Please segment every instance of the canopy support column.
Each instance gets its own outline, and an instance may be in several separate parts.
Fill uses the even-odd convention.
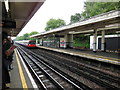
[[[97,36],[97,30],[95,28],[94,33],[93,37],[94,35],[93,40],[93,52],[96,52],[96,48]]]
[[[105,31],[103,29],[102,33],[101,44],[101,50],[104,51],[105,51]]]

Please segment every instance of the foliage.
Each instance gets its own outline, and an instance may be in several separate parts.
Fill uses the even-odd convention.
[[[22,36],[17,36],[15,40],[17,41],[20,40],[24,40],[24,37]]]
[[[24,39],[24,40],[28,40],[29,34],[27,33],[23,35]]]
[[[80,36],[74,36],[74,41],[73,46],[76,47],[84,47],[89,48],[90,46],[90,36],[78,35]]]
[[[34,31],[30,33],[29,32],[29,36],[31,36],[39,33],[35,31]]]
[[[120,2],[85,2],[85,6],[84,4],[85,10],[82,14],[83,17],[84,15],[84,18],[89,18],[93,16],[98,15],[103,13],[108,12],[112,10],[116,10],[120,8]]]
[[[85,2],[85,6],[83,7],[85,7],[85,11],[80,14],[82,18],[83,17],[85,18],[83,19],[89,18],[93,16],[108,12],[112,10],[116,10],[120,9],[120,2]],[[80,36],[75,37],[74,40],[73,46],[76,47],[85,47],[89,48],[91,46],[89,45],[90,43],[89,39],[90,41],[89,36],[80,35]],[[72,20],[73,16],[71,16],[71,22],[75,22],[74,21],[74,18],[73,21]],[[78,21],[81,19],[75,18],[78,19],[75,21],[79,20]],[[76,16],[75,14],[74,17]]]
[[[91,0],[87,0],[84,4],[84,8],[85,8],[84,12],[80,13],[82,14],[76,13],[75,15],[71,15],[70,20],[70,24],[77,22],[84,19],[89,18],[93,16],[108,12],[112,10],[116,10],[120,8],[120,2],[88,2]]]
[[[34,38],[30,38],[30,36],[37,34],[39,33],[35,31],[34,31],[30,33],[26,33],[22,36],[17,36],[15,40],[17,41],[22,40],[37,40]]]
[[[71,15],[70,24],[77,22],[81,20],[81,15],[78,13],[74,14],[76,15]]]
[[[64,26],[65,25],[65,21],[61,19],[56,19],[58,20],[54,19],[50,19],[47,23],[45,30],[47,31],[57,28],[61,26]]]

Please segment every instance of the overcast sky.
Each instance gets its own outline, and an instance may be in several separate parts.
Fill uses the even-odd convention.
[[[21,36],[26,33],[31,33],[29,32],[35,31],[39,32],[39,33],[44,31],[44,29],[46,26],[47,21],[50,21],[48,20],[52,18],[55,19],[63,19],[66,23],[67,25],[70,21],[70,16],[75,14],[76,13],[81,13],[84,9],[84,1],[87,1],[85,0],[46,0],[44,3],[32,18],[28,23],[22,30],[18,35],[19,36]]]

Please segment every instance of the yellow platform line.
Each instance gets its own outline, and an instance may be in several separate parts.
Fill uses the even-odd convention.
[[[21,78],[22,86],[24,90],[28,90],[28,86],[27,86],[25,78],[23,73],[22,68],[20,64],[20,62],[16,51],[15,49],[15,53],[18,66],[19,70],[20,78]]]

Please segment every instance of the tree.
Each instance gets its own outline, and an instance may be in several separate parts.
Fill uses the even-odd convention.
[[[65,21],[61,19],[56,19],[58,20],[54,19],[50,19],[47,23],[47,24],[45,28],[46,32],[47,31],[57,28],[61,26],[64,26],[65,25]]]
[[[38,32],[34,31],[30,33],[26,33],[22,36],[17,36],[15,40],[18,40],[16,41],[21,40],[37,40],[33,38],[30,38],[31,35],[38,34]]]
[[[29,34],[27,33],[23,35],[24,39],[24,40],[28,40]]]
[[[74,14],[76,15],[71,15],[70,24],[77,22],[81,20],[81,15],[78,13]]]
[[[17,41],[22,40],[24,40],[24,37],[22,36],[17,36],[15,40]]]
[[[85,2],[85,6],[84,4],[85,10],[82,14],[83,17],[84,15],[84,18],[90,18],[90,17],[104,13],[105,13],[112,10],[116,10],[120,8],[120,2],[91,2],[87,1],[89,2]]]
[[[32,31],[34,32],[29,33],[29,36],[31,36],[39,33],[36,31]]]

